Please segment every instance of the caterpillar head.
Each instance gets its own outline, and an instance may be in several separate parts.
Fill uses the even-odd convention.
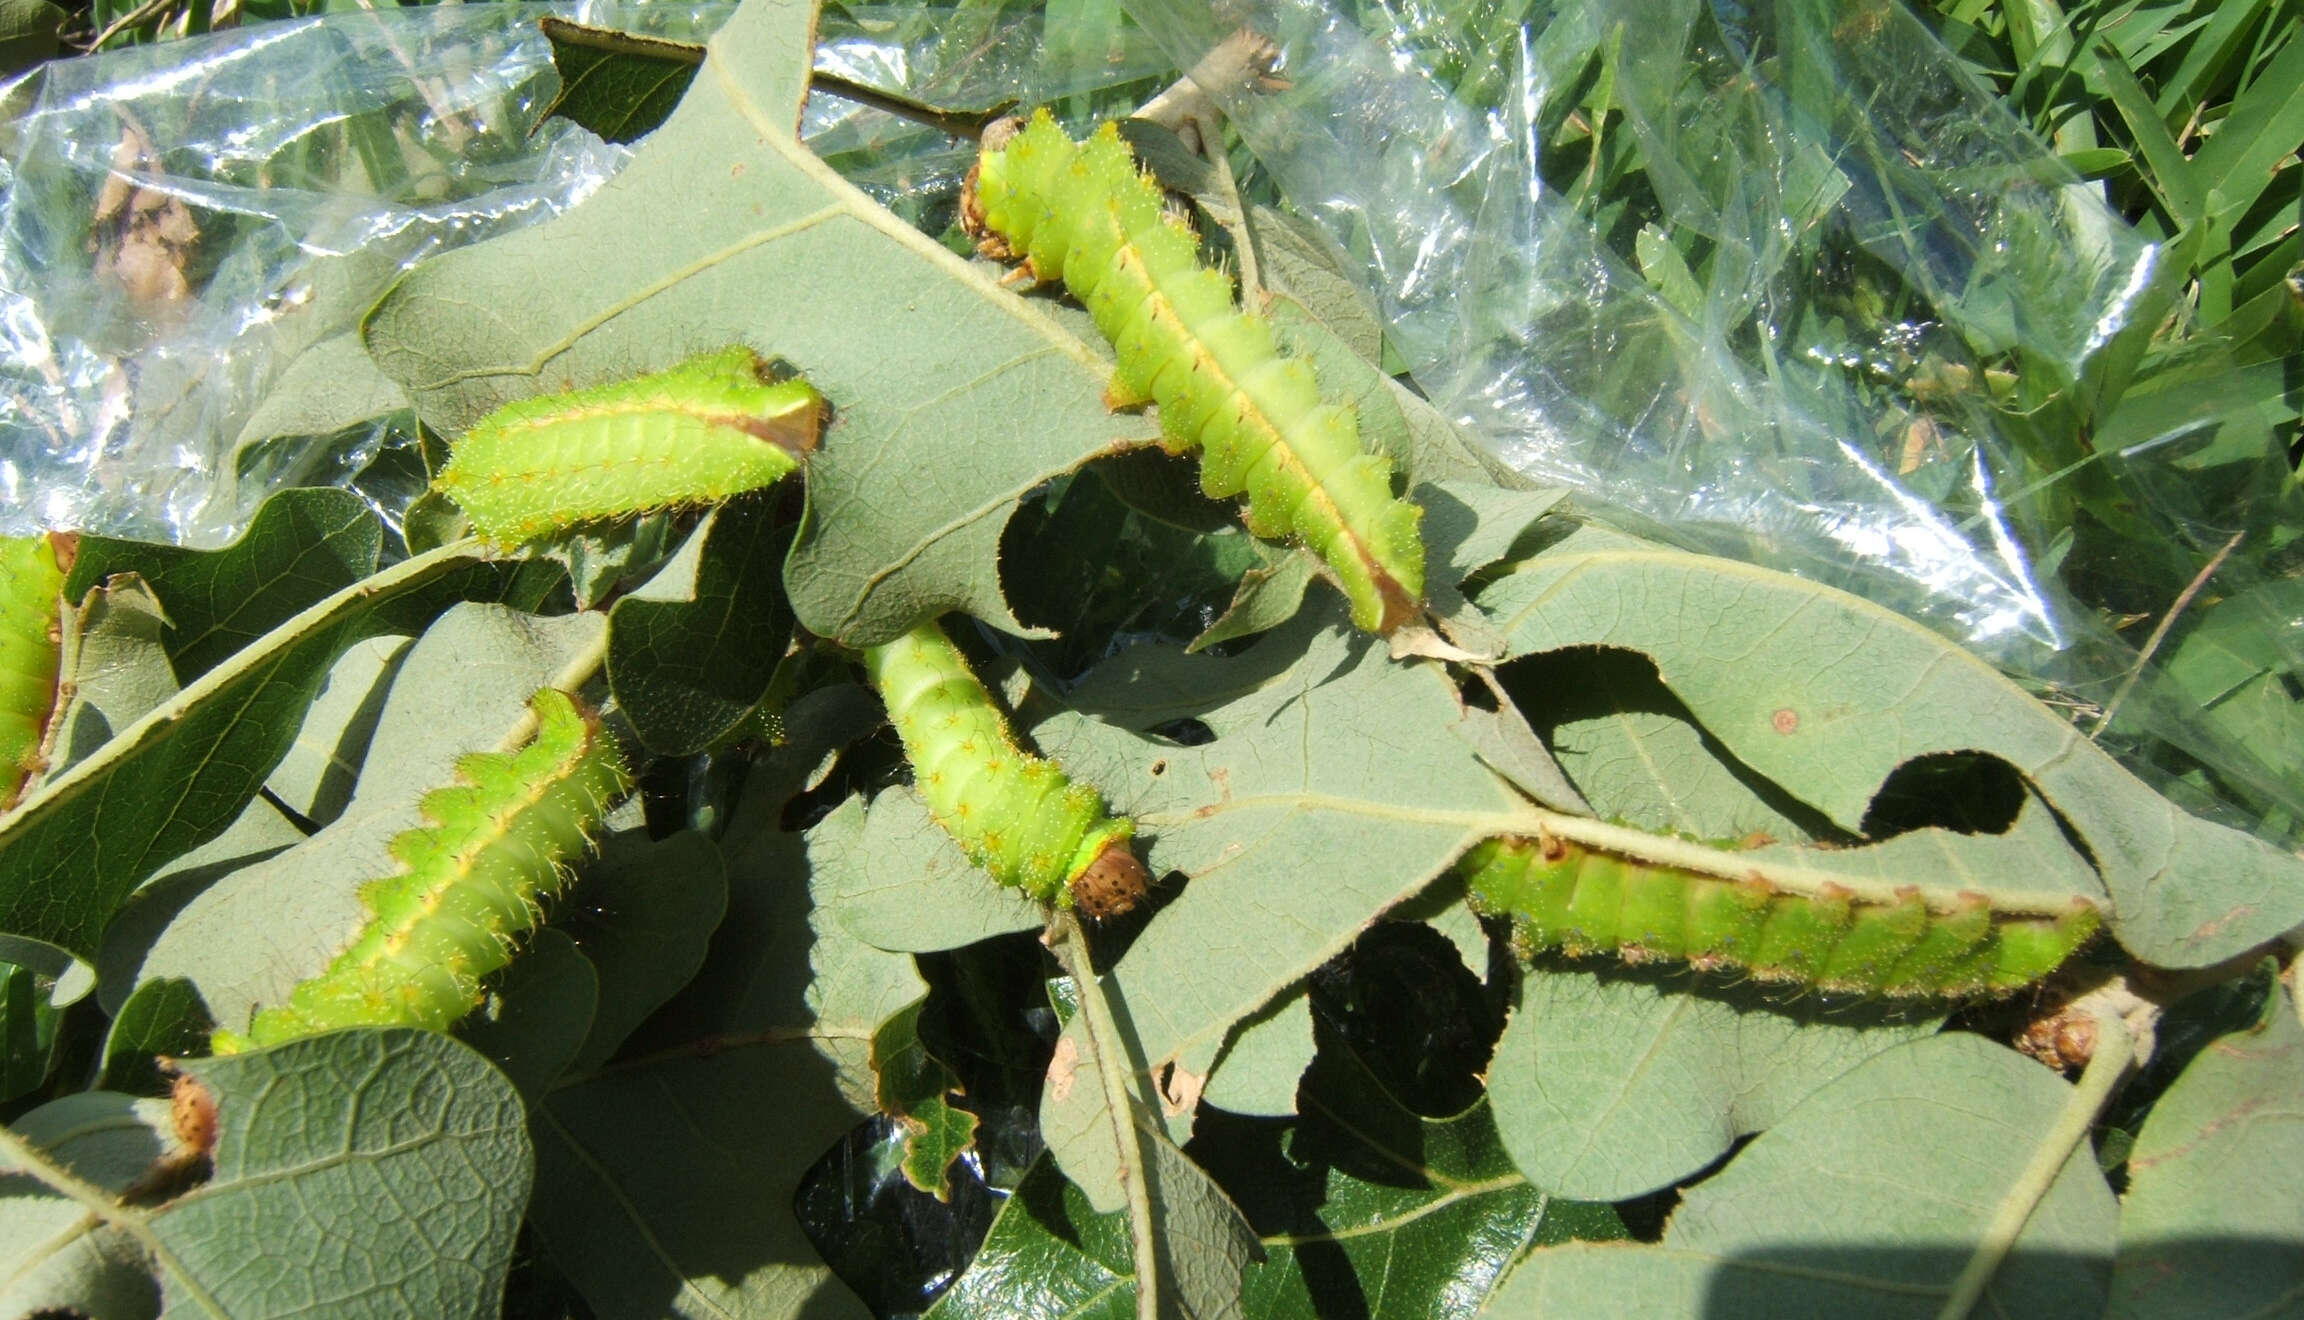
[[[1147,868],[1133,853],[1126,837],[1112,839],[1088,866],[1070,882],[1069,891],[1077,908],[1093,918],[1102,919],[1121,915],[1136,906],[1149,891],[1150,877]]]
[[[977,251],[988,259],[1005,262],[1021,255],[1013,251],[1005,239],[992,229],[987,222],[981,194],[983,172],[986,159],[1000,160],[1009,142],[1024,130],[1027,121],[1020,116],[1010,115],[993,120],[981,131],[979,156],[966,175],[960,198],[960,221],[964,233],[975,242]]]

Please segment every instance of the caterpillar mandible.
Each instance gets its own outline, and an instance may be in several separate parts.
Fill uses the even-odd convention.
[[[61,648],[59,604],[77,538],[66,534],[47,534],[28,537],[0,537],[0,812],[13,806],[32,777],[44,768],[48,733],[57,702]]]
[[[429,824],[400,832],[390,846],[403,871],[364,886],[360,895],[371,917],[323,972],[295,986],[286,1003],[258,1011],[245,1033],[218,1029],[210,1042],[217,1053],[233,1053],[354,1026],[414,1026],[446,1031],[482,1001],[481,980],[510,961],[518,938],[541,920],[541,898],[556,893],[566,879],[568,862],[585,852],[606,808],[631,787],[616,743],[573,698],[547,687],[530,699],[538,731],[518,752],[476,752],[458,761],[459,783],[430,791],[421,803]]]
[[[1133,820],[1112,816],[1094,789],[1071,781],[1057,765],[1019,748],[1001,710],[934,619],[863,655],[868,677],[889,711],[930,812],[975,863],[1003,884],[1020,888],[1040,902],[1077,907],[1099,919],[1128,911],[1144,896],[1149,874],[1131,850]]]
[[[665,371],[589,388],[515,401],[479,420],[456,443],[434,486],[464,510],[478,534],[502,545],[563,531],[573,524],[681,506],[711,503],[773,483],[792,472],[818,442],[825,400],[806,380],[770,380],[767,365],[751,348],[737,345],[696,357]]]
[[[1386,634],[1420,614],[1425,569],[1419,505],[1394,495],[1388,457],[1364,449],[1352,407],[1323,401],[1310,364],[1281,354],[1269,322],[1237,306],[1228,277],[1200,263],[1195,235],[1164,215],[1159,189],[1140,170],[1110,121],[1084,143],[1073,143],[1043,109],[1004,146],[983,150],[963,205],[964,222],[988,256],[1022,258],[1034,279],[1061,281],[1089,310],[1118,357],[1112,397],[1157,402],[1166,445],[1174,453],[1201,452],[1203,490],[1218,499],[1247,494],[1244,518],[1252,533],[1270,539],[1298,536],[1336,576],[1362,629]]]
[[[1687,961],[1699,970],[1735,968],[1758,980],[1881,996],[1954,998],[2011,991],[2047,976],[2096,933],[2102,918],[2096,906],[2078,898],[2062,913],[1997,912],[1983,894],[1964,892],[1933,906],[1915,889],[1901,890],[1891,902],[1866,901],[1835,885],[1816,895],[1784,892],[1756,874],[1737,880],[1638,861],[1553,836],[1502,836],[1476,845],[1459,864],[1475,911],[1510,920],[1515,946],[1523,958],[1550,948],[1578,957],[1611,951],[1631,963],[1664,958]]]

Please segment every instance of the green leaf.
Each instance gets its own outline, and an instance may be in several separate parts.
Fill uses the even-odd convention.
[[[61,1014],[51,1001],[51,979],[37,975],[31,968],[0,961],[0,1106],[36,1089],[48,1078],[57,1038],[57,1025]]]
[[[2304,37],[2291,26],[2279,48],[2245,90],[2231,102],[2224,116],[2190,164],[2200,197],[2220,224],[2229,225],[2270,189],[2283,161],[2293,159],[2304,139]]]
[[[888,640],[927,615],[960,609],[1023,636],[999,591],[999,536],[1020,496],[1098,453],[1152,438],[1146,419],[1108,414],[1101,401],[1108,360],[1042,311],[879,206],[806,150],[794,134],[810,71],[813,6],[800,0],[746,4],[711,41],[694,85],[670,119],[642,143],[615,183],[551,222],[435,258],[412,270],[368,319],[367,344],[380,365],[409,391],[426,423],[453,435],[505,400],[629,375],[694,343],[746,342],[792,363],[832,401],[839,415],[808,467],[810,515],[785,573],[795,611],[810,630],[854,648]],[[565,277],[573,254],[582,254],[585,278]]]
[[[613,143],[632,143],[659,127],[678,105],[704,59],[705,47],[698,43],[665,40],[577,23],[547,14],[538,25],[550,41],[561,84],[543,113],[567,118]]]
[[[791,613],[783,595],[780,571],[791,528],[776,526],[774,491],[732,501],[714,511],[666,566],[642,586],[618,600],[610,613],[609,677],[617,702],[652,752],[683,756],[712,747],[742,728],[764,694],[792,631]]]
[[[2304,1168],[2304,1033],[2292,993],[2276,987],[2254,1029],[2222,1037],[2198,1055],[2152,1109],[2128,1159],[2129,1187],[2122,1209],[2110,1315],[2141,1318],[2186,1314],[2276,1314],[2293,1305],[2304,1279],[2295,1246],[2304,1236],[2304,1204],[2293,1194]]]
[[[75,599],[114,573],[137,572],[158,599],[170,625],[163,637],[180,682],[189,683],[238,650],[320,600],[375,572],[382,549],[384,531],[365,501],[352,492],[332,489],[287,490],[265,503],[240,539],[218,551],[195,551],[162,544],[84,537],[66,591]]]
[[[1048,1160],[1042,1160],[1011,1194],[969,1268],[928,1312],[929,1320],[1003,1320],[1017,1316],[1060,1316],[1072,1320],[1135,1320],[1132,1252],[1123,1213],[1098,1214]]]
[[[872,1038],[871,1065],[877,1077],[877,1099],[881,1112],[896,1120],[904,1132],[903,1174],[912,1186],[947,1202],[950,1198],[949,1166],[974,1145],[978,1116],[949,1102],[961,1088],[959,1076],[930,1053],[919,1032],[919,1018],[924,1000],[896,1012],[879,1025]]]
[[[1233,1190],[1259,1237],[1264,1259],[1244,1271],[1244,1313],[1264,1317],[1327,1316],[1346,1299],[1362,1299],[1373,1315],[1467,1315],[1489,1297],[1510,1261],[1532,1241],[1553,1241],[1578,1230],[1620,1236],[1623,1228],[1607,1210],[1559,1200],[1530,1185],[1505,1158],[1484,1103],[1455,1116],[1429,1119],[1406,1108],[1349,1051],[1325,1054],[1305,1081],[1303,1118],[1288,1125],[1204,1117],[1195,1144],[1222,1185]],[[1098,1213],[1044,1161],[1025,1179],[1002,1210],[974,1263],[930,1313],[935,1320],[1017,1315],[1134,1316],[1132,1260],[1123,1215]]]
[[[337,819],[348,803],[392,683],[408,653],[412,639],[400,636],[382,636],[365,640],[349,648],[331,669],[325,686],[306,713],[295,742],[267,780],[266,787],[277,800],[317,826]]]
[[[475,563],[476,548],[460,544],[405,561],[318,601],[136,721],[71,770],[46,784],[0,826],[0,930],[59,944],[83,958],[92,958],[103,926],[120,900],[172,859],[223,833],[288,749],[306,709],[338,654],[364,636],[392,629],[405,605],[435,605],[425,590],[472,593],[502,585],[493,572],[451,578]]]
[[[525,943],[517,958],[490,982],[488,1001],[458,1026],[458,1035],[502,1071],[532,1108],[575,1059],[593,1025],[601,985],[592,965],[566,932],[546,926]]]
[[[653,842],[640,831],[627,831],[604,839],[599,857],[588,865],[574,902],[554,919],[553,926],[573,938],[598,975],[598,1003],[589,1034],[571,1066],[586,1070],[604,1064],[643,1021],[695,977],[728,904],[728,882],[720,852],[706,836],[688,830]]]
[[[55,1190],[51,1179],[7,1144],[0,1144],[0,1314],[31,1317],[48,1308],[108,1317],[147,1317],[159,1313],[159,1292],[132,1228],[92,1215],[88,1208]],[[54,1100],[22,1116],[0,1139],[0,1143],[22,1143],[53,1168],[85,1182],[100,1196],[117,1196],[138,1180],[162,1153],[168,1121],[168,1102],[105,1092],[83,1092]]]
[[[1576,646],[1626,647],[1651,657],[1664,684],[1726,752],[1854,834],[1889,772],[1914,757],[1983,751],[2024,774],[2093,856],[2114,903],[2114,934],[2138,957],[2162,966],[2191,967],[2229,957],[2304,919],[2304,863],[2245,835],[2191,816],[2147,788],[2076,731],[1977,659],[1912,622],[1828,588],[1733,562],[1638,546],[1585,545],[1574,536],[1488,588],[1478,600],[1522,655]]]
[[[292,359],[241,428],[233,447],[233,465],[240,472],[259,448],[280,440],[329,436],[355,426],[407,411],[411,406],[404,392],[377,369],[356,332],[348,330],[311,344]]]
[[[1420,890],[1475,839],[1512,828],[1522,804],[1449,729],[1460,709],[1452,683],[1437,664],[1393,664],[1381,644],[1345,628],[1332,603],[1306,612],[1238,657],[1189,656],[1160,645],[1127,650],[1091,673],[1071,695],[1080,709],[1035,725],[1033,739],[1137,819],[1153,874],[1183,873],[1184,892],[1161,909],[1106,977],[1147,1070],[1173,1062],[1189,1075],[1205,1076],[1234,1024],[1345,947],[1379,913]],[[1215,735],[1212,742],[1184,747],[1139,732],[1194,719]],[[1079,1088],[1075,1104],[1101,1104],[1091,1088]],[[1098,1130],[1096,1122],[1076,1115],[1075,1132]],[[1098,1205],[1114,1191],[1107,1185],[1090,1189]],[[1065,1157],[1068,1175],[1087,1177]]]
[[[1279,549],[1259,545],[1259,555],[1268,562],[1246,571],[1223,615],[1191,641],[1188,651],[1197,652],[1216,644],[1265,632],[1284,624],[1301,610],[1304,592],[1319,575],[1319,560],[1303,547]]]
[[[1613,650],[1570,652],[1519,663],[1505,673],[1507,684],[1542,735],[1542,743],[1594,815],[1692,839],[1741,840],[1758,833],[1772,839],[1805,840],[1816,821],[1786,814],[1799,808],[1732,760],[1660,682],[1644,656]]]
[[[160,977],[137,986],[116,1014],[104,1043],[102,1087],[135,1093],[155,1093],[166,1088],[157,1060],[161,1056],[188,1056],[204,1052],[215,1024],[195,988],[188,981]]]
[[[179,686],[162,639],[169,623],[158,602],[139,576],[125,573],[96,588],[81,607],[78,628],[67,637],[61,664],[59,689],[71,695],[59,719],[49,772],[35,781],[36,786],[60,775],[108,741],[116,730],[127,727],[176,694]]]
[[[9,76],[55,56],[59,50],[58,32],[68,17],[67,13],[47,0],[0,0],[0,76]]]
[[[212,1313],[323,1317],[492,1316],[498,1313],[515,1232],[527,1199],[535,1164],[521,1103],[507,1080],[471,1049],[436,1033],[402,1030],[341,1032],[239,1056],[192,1061],[186,1071],[216,1095],[220,1134],[211,1181],[150,1218],[152,1240],[164,1253],[160,1270],[167,1305]]]
[[[915,791],[904,787],[880,792],[866,812],[860,798],[852,798],[809,832],[810,854],[828,915],[849,935],[874,947],[894,952],[929,952],[960,947],[1000,934],[1042,928],[1046,910],[1019,889],[997,884],[968,860],[950,833],[937,824]]]
[[[1887,1012],[1825,999],[1786,1004],[1749,991],[1691,993],[1689,988],[1634,975],[1555,970],[1548,966],[1530,971],[1490,1068],[1490,1099],[1506,1148],[1530,1180],[1560,1195],[1595,1201],[1620,1201],[1672,1184],[1710,1164],[1743,1136],[1766,1129],[1818,1088],[1880,1051],[1935,1032],[1941,1015]]]
[[[1242,1022],[1229,1040],[1202,1094],[1203,1101],[1236,1114],[1255,1116],[1286,1116],[1296,1114],[1299,1083],[1314,1054],[1313,1028],[1308,997],[1301,991],[1285,995],[1277,1004]]]
[[[531,1220],[553,1261],[600,1317],[862,1315],[862,1307],[829,1274],[792,1214],[793,1197],[803,1175],[830,1145],[876,1108],[867,1048],[878,1025],[926,990],[908,958],[861,946],[828,920],[809,893],[807,851],[778,821],[783,804],[810,781],[827,754],[868,726],[851,689],[832,689],[795,703],[788,716],[789,740],[753,767],[724,845],[730,902],[702,971],[627,1046],[629,1062],[563,1078],[535,1111],[540,1180]]]
[[[214,1103],[212,1166],[205,1177],[169,1102],[96,1091],[69,1096],[27,1115],[0,1145],[0,1310],[15,1316],[54,1307],[109,1317],[149,1316],[163,1303],[172,1314],[338,1317],[493,1316],[501,1306],[506,1270],[534,1166],[520,1102],[505,1079],[470,1049],[435,1033],[358,1031],[333,1034],[230,1058],[191,1061],[186,1085]],[[154,1194],[174,1196],[149,1209]]]
[[[1969,1034],[1950,1034],[1909,1043],[1882,1053],[1815,1093],[1684,1197],[1657,1246],[1575,1244],[1536,1250],[1515,1270],[1489,1309],[1500,1315],[1646,1316],[1691,1314],[1935,1316],[2010,1187],[2071,1097],[2073,1088],[2030,1060]],[[1983,1294],[1979,1313],[2006,1315],[2096,1315],[2104,1306],[2117,1208],[2086,1142],[2069,1157]]]

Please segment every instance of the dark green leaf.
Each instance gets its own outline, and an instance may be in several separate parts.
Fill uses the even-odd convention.
[[[331,489],[289,489],[265,503],[240,539],[220,550],[203,552],[152,543],[84,537],[66,590],[74,599],[116,572],[137,572],[159,600],[170,624],[163,637],[180,683],[189,683],[236,651],[314,603],[375,571],[383,545],[383,528],[365,502],[351,492]]]
[[[629,143],[646,135],[668,118],[686,91],[704,57],[703,44],[667,40],[582,24],[547,14],[538,24],[550,41],[561,84],[544,113],[570,119],[612,143]]]
[[[782,589],[781,569],[792,527],[775,522],[776,492],[771,491],[723,505],[651,581],[619,600],[610,612],[609,678],[618,703],[651,751],[680,756],[709,748],[741,728],[763,696],[792,631],[792,617]]]
[[[919,1034],[920,1004],[914,1004],[888,1017],[873,1034],[871,1064],[877,1078],[877,1096],[881,1112],[898,1121],[904,1131],[905,1153],[902,1169],[912,1186],[946,1200],[950,1199],[949,1166],[973,1145],[978,1116],[950,1102],[961,1086],[956,1073],[930,1053]]]

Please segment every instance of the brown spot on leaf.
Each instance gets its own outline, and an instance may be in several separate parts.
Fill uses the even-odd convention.
[[[1172,1063],[1161,1071],[1159,1086],[1161,1106],[1166,1117],[1175,1118],[1189,1112],[1196,1106],[1208,1079],[1206,1074],[1196,1074]]]
[[[1797,712],[1790,708],[1780,708],[1771,715],[1771,726],[1778,734],[1788,736],[1797,732],[1799,725],[1799,717]]]
[[[1072,1036],[1059,1036],[1047,1073],[1050,1098],[1059,1105],[1066,1100],[1077,1080],[1077,1073],[1080,1060],[1078,1043]]]

